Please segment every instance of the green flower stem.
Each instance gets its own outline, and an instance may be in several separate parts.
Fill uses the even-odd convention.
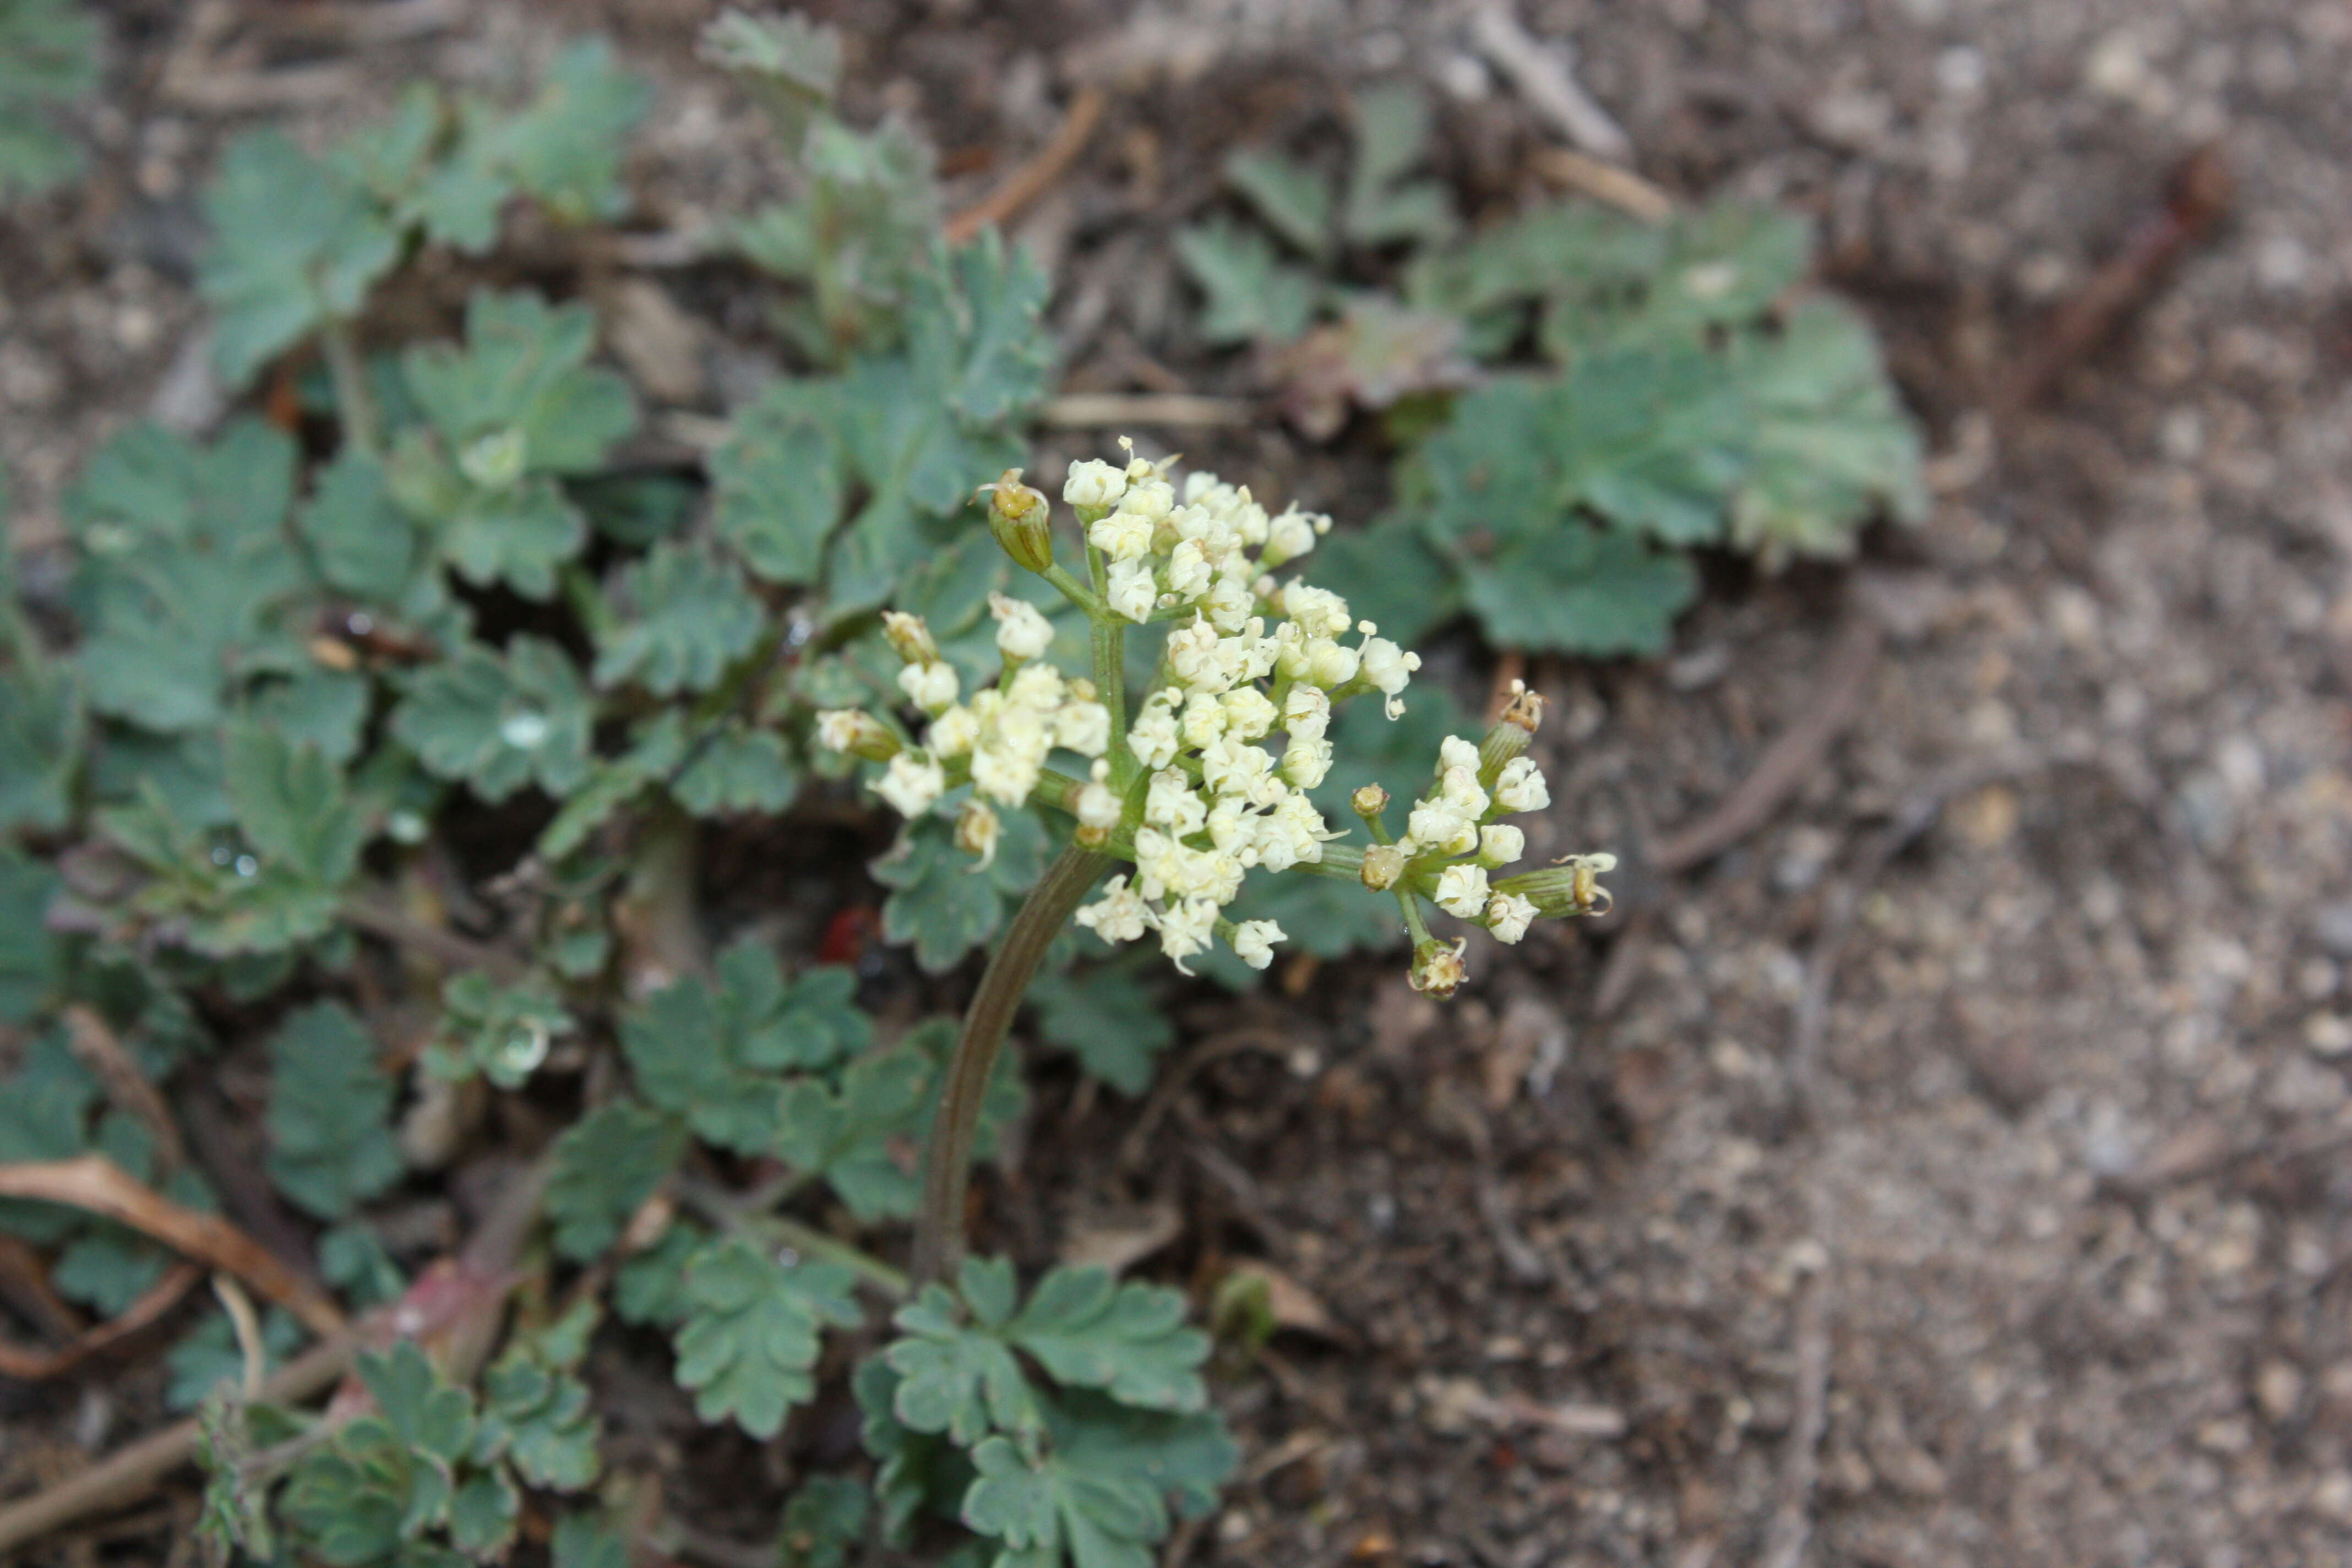
[[[1080,582],[1064,567],[1055,563],[1040,574],[1099,625],[1103,618],[1112,614],[1104,600],[1097,593]]]
[[[333,385],[339,416],[345,441],[364,455],[377,459],[383,456],[381,428],[373,400],[367,384],[365,366],[348,319],[331,317],[321,330],[320,343]]]
[[[948,1072],[925,1152],[921,1204],[917,1221],[911,1277],[916,1287],[945,1279],[961,1261],[971,1160],[985,1094],[1004,1037],[1045,952],[1110,863],[1108,858],[1072,846],[1064,849],[1028,895],[987,967],[970,1005]]]
[[[1092,667],[1097,699],[1109,711],[1110,787],[1123,795],[1136,775],[1137,764],[1126,742],[1128,732],[1123,620],[1107,607],[1108,563],[1102,552],[1089,543],[1087,550],[1089,574],[1097,599],[1096,606],[1089,610]]]

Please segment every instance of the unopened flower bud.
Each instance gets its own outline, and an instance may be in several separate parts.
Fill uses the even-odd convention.
[[[989,499],[989,524],[998,543],[1015,563],[1033,573],[1043,573],[1054,563],[1049,506],[1044,494],[1021,483],[1022,469],[1007,469],[996,483],[980,489]]]
[[[1512,695],[1482,742],[1479,751],[1479,774],[1482,783],[1491,787],[1507,763],[1525,752],[1539,725],[1545,700],[1538,693],[1527,689],[1523,681],[1512,682]]]
[[[1405,847],[1398,845],[1376,845],[1366,848],[1360,873],[1360,879],[1366,888],[1375,892],[1392,889],[1402,874],[1408,857]]]
[[[1440,1000],[1450,998],[1466,979],[1466,968],[1460,956],[1465,942],[1462,938],[1448,942],[1432,939],[1416,946],[1408,979],[1412,990]]]
[[[1351,807],[1358,816],[1369,823],[1381,816],[1391,798],[1389,793],[1381,785],[1374,784],[1361,786],[1353,792],[1350,798]]]
[[[882,615],[884,634],[891,647],[904,663],[928,665],[940,662],[940,652],[936,641],[924,620],[919,616],[900,612],[885,610]]]
[[[872,762],[887,763],[903,748],[898,736],[875,717],[860,710],[834,710],[821,711],[817,717],[817,734],[820,743],[833,752],[853,754]]]
[[[975,798],[967,801],[959,813],[954,826],[954,841],[958,848],[980,858],[974,870],[984,869],[992,864],[1001,837],[1001,822],[996,812],[986,803]]]

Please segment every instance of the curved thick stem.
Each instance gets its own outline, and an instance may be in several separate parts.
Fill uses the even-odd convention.
[[[970,1005],[948,1073],[925,1152],[921,1209],[918,1217],[911,1272],[914,1288],[944,1279],[961,1261],[971,1158],[987,1088],[1002,1043],[1047,949],[1110,863],[1109,858],[1073,846],[1065,848],[1029,894],[989,963]]]

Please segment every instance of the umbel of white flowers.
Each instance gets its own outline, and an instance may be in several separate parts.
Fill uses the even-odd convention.
[[[973,788],[957,820],[956,841],[986,865],[996,850],[1000,807],[1053,805],[1075,817],[1076,843],[1129,862],[1075,918],[1109,944],[1153,935],[1179,969],[1221,937],[1245,963],[1263,970],[1286,934],[1274,921],[1226,918],[1250,871],[1316,868],[1395,893],[1415,942],[1412,984],[1448,995],[1462,981],[1461,946],[1429,935],[1418,900],[1516,943],[1539,914],[1591,913],[1605,896],[1592,880],[1612,857],[1574,857],[1564,871],[1489,880],[1524,852],[1522,830],[1499,819],[1549,805],[1544,775],[1524,751],[1540,716],[1541,700],[1521,689],[1485,743],[1447,738],[1427,792],[1410,810],[1405,835],[1391,838],[1381,821],[1386,792],[1360,789],[1354,802],[1375,842],[1362,852],[1348,849],[1308,797],[1332,769],[1331,712],[1351,698],[1377,693],[1391,720],[1421,660],[1352,616],[1340,595],[1276,574],[1310,552],[1330,520],[1292,509],[1273,516],[1247,490],[1196,471],[1178,489],[1166,462],[1076,463],[1063,491],[1085,534],[1090,585],[1054,563],[1049,504],[1013,470],[988,488],[991,527],[1015,562],[1052,581],[1097,627],[1096,679],[1069,676],[1046,660],[1054,627],[1034,605],[996,593],[990,598],[1003,668],[992,683],[968,694],[920,618],[886,611],[883,630],[901,661],[897,685],[920,719],[919,745],[862,710],[828,710],[818,717],[821,742],[886,764],[871,787],[901,814],[917,818],[961,783]],[[1129,717],[1121,694],[1098,688],[1118,679],[1118,629],[1152,621],[1171,625],[1157,676]],[[1057,750],[1087,760],[1085,779],[1048,767]]]

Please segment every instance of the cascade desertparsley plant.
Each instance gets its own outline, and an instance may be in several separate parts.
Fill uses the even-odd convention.
[[[1074,845],[1126,864],[1074,918],[1111,945],[1153,934],[1178,968],[1221,939],[1250,967],[1265,969],[1286,933],[1272,920],[1231,920],[1225,913],[1253,868],[1349,878],[1396,896],[1414,941],[1412,984],[1443,997],[1462,984],[1464,941],[1433,938],[1421,902],[1516,943],[1538,916],[1587,914],[1608,906],[1596,877],[1615,865],[1610,855],[1573,856],[1552,868],[1497,879],[1525,851],[1522,829],[1500,819],[1548,807],[1547,782],[1525,750],[1540,717],[1541,699],[1521,689],[1482,743],[1450,736],[1401,837],[1385,827],[1386,791],[1368,785],[1351,799],[1373,842],[1348,847],[1308,797],[1334,765],[1328,726],[1339,704],[1377,692],[1393,721],[1420,658],[1352,616],[1340,595],[1279,573],[1312,551],[1330,520],[1293,508],[1273,516],[1247,490],[1199,471],[1174,481],[1174,460],[1131,460],[1075,464],[1063,491],[1087,539],[1087,583],[1054,563],[1049,502],[1013,470],[983,489],[995,536],[1017,563],[1052,582],[1092,623],[1094,678],[1071,677],[1045,659],[1055,628],[1034,605],[1000,594],[991,596],[1003,671],[993,685],[967,694],[920,617],[887,611],[885,633],[902,663],[897,683],[922,719],[916,745],[887,718],[852,709],[820,715],[822,742],[885,765],[872,787],[901,815],[919,818],[961,784],[972,788],[955,822],[958,845],[989,863],[1001,831],[998,809],[1049,805],[1075,818]],[[1131,716],[1125,711],[1123,633],[1155,621],[1170,625],[1157,674]],[[1084,779],[1047,765],[1057,750],[1088,763]]]

